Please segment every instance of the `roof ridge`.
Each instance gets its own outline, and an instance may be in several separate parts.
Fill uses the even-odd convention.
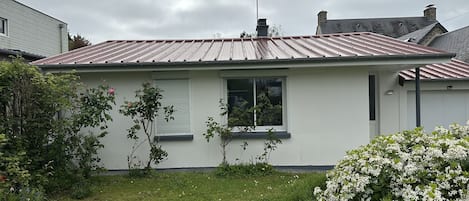
[[[393,19],[397,19],[414,18],[423,18],[427,19],[423,16],[415,16],[413,17],[391,17],[375,18],[360,18],[344,19],[327,19],[328,23],[330,21],[338,21],[345,20],[349,21],[356,20],[378,20],[389,19],[389,20]],[[439,22],[438,20],[434,20],[435,22]],[[432,20],[427,20],[430,21],[434,21]]]
[[[241,38],[237,37],[227,38],[202,38],[196,39],[198,38],[178,39],[143,39],[145,40],[139,39],[120,39],[108,40],[95,44],[96,45],[104,43],[121,42],[143,42],[141,43],[150,42],[164,42],[173,41],[180,42],[193,41],[197,42],[212,41],[222,41],[231,40],[238,41],[251,40],[274,39],[297,38],[321,37],[340,36],[364,35],[374,34],[376,33],[368,32],[353,32],[351,33],[334,33],[328,34],[306,35],[293,35],[279,36],[261,37],[257,37]]]

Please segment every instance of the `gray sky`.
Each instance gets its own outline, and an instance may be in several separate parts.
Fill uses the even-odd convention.
[[[255,32],[256,20],[256,0],[81,0],[77,1],[57,0],[17,0],[27,5],[68,23],[69,31],[73,34],[79,33],[90,40],[93,44],[112,39],[138,39],[211,38],[215,36],[228,37],[237,37],[244,30],[250,33]],[[317,23],[317,13],[322,10],[328,11],[328,19],[422,16],[424,7],[429,4],[435,4],[437,8],[437,19],[450,31],[469,25],[469,0],[463,0],[259,0],[259,17],[266,17],[269,25],[280,26],[284,35],[314,35]]]

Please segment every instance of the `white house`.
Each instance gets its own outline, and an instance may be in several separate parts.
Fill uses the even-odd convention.
[[[328,19],[326,10],[318,13],[318,20],[317,33],[330,34],[346,32],[367,31],[393,37],[403,41],[414,43],[449,52],[455,53],[456,57],[451,62],[443,64],[439,63],[421,66],[421,80],[420,84],[421,92],[420,108],[421,118],[420,125],[427,130],[433,130],[435,126],[447,126],[453,123],[465,124],[469,117],[469,65],[469,26],[448,32],[437,20],[436,7],[427,5],[422,16],[383,18],[341,19]],[[371,131],[372,135],[392,133],[416,127],[416,107],[415,70],[409,69],[398,72],[394,71],[395,77],[384,78],[386,82],[379,78],[381,73],[370,74],[370,83],[372,91],[370,98],[370,107]],[[381,100],[372,94],[386,94],[385,99]],[[374,79],[382,81],[374,83]]]
[[[59,54],[68,51],[68,45],[67,24],[64,22],[32,8],[17,1],[13,0],[2,0],[0,3],[0,59],[3,58],[8,57],[8,55],[21,55],[29,60],[33,60]]]
[[[251,136],[262,138],[266,128],[273,127],[284,143],[272,154],[270,162],[277,166],[302,166],[316,168],[330,167],[343,157],[346,151],[368,143],[378,122],[370,120],[370,96],[373,87],[369,87],[370,75],[379,75],[374,78],[380,92],[374,94],[375,106],[379,107],[380,122],[399,122],[396,96],[384,94],[398,82],[398,71],[428,64],[448,62],[455,55],[438,50],[401,41],[374,33],[361,32],[311,36],[273,37],[181,40],[124,40],[108,41],[37,61],[33,63],[46,72],[56,73],[77,70],[83,82],[94,86],[104,80],[116,89],[116,107],[112,113],[114,121],[109,125],[110,134],[104,139],[105,148],[100,153],[106,168],[112,170],[127,169],[126,157],[129,153],[132,142],[126,139],[126,131],[131,125],[131,120],[118,113],[118,108],[126,100],[133,100],[135,90],[139,89],[143,81],[151,81],[164,90],[165,100],[176,107],[175,120],[167,124],[159,123],[158,129],[164,147],[170,155],[158,168],[168,168],[215,167],[221,162],[221,153],[218,143],[208,143],[202,134],[206,131],[205,122],[209,116],[217,118],[219,113],[218,100],[223,99],[235,104],[237,98],[249,99],[254,105],[256,94],[260,91],[268,92],[270,98],[282,107],[282,111],[269,126],[258,125]],[[232,162],[237,158],[244,162],[252,161],[262,151],[263,139],[248,139],[249,147],[245,152],[239,147],[243,139],[234,141],[228,149],[228,159]],[[399,125],[387,124],[389,130],[399,130]]]

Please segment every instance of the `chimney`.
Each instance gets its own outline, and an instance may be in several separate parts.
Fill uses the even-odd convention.
[[[436,21],[436,7],[435,7],[432,5],[428,5],[424,11],[424,16],[427,20],[432,21]]]
[[[326,23],[327,21],[327,11],[320,11],[318,14],[318,25],[321,24]]]
[[[262,19],[258,19],[257,23],[257,27],[256,29],[258,38],[259,37],[264,37],[268,36],[268,27],[269,27],[266,22],[266,19],[264,18],[260,18]]]

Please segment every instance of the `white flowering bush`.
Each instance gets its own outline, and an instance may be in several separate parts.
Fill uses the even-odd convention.
[[[438,126],[432,134],[425,134],[421,128],[391,135],[377,137],[370,144],[348,152],[345,158],[331,171],[327,175],[326,189],[315,187],[314,194],[317,200],[328,201],[363,200],[469,200],[469,126],[463,126],[455,124],[450,126],[449,130]]]

